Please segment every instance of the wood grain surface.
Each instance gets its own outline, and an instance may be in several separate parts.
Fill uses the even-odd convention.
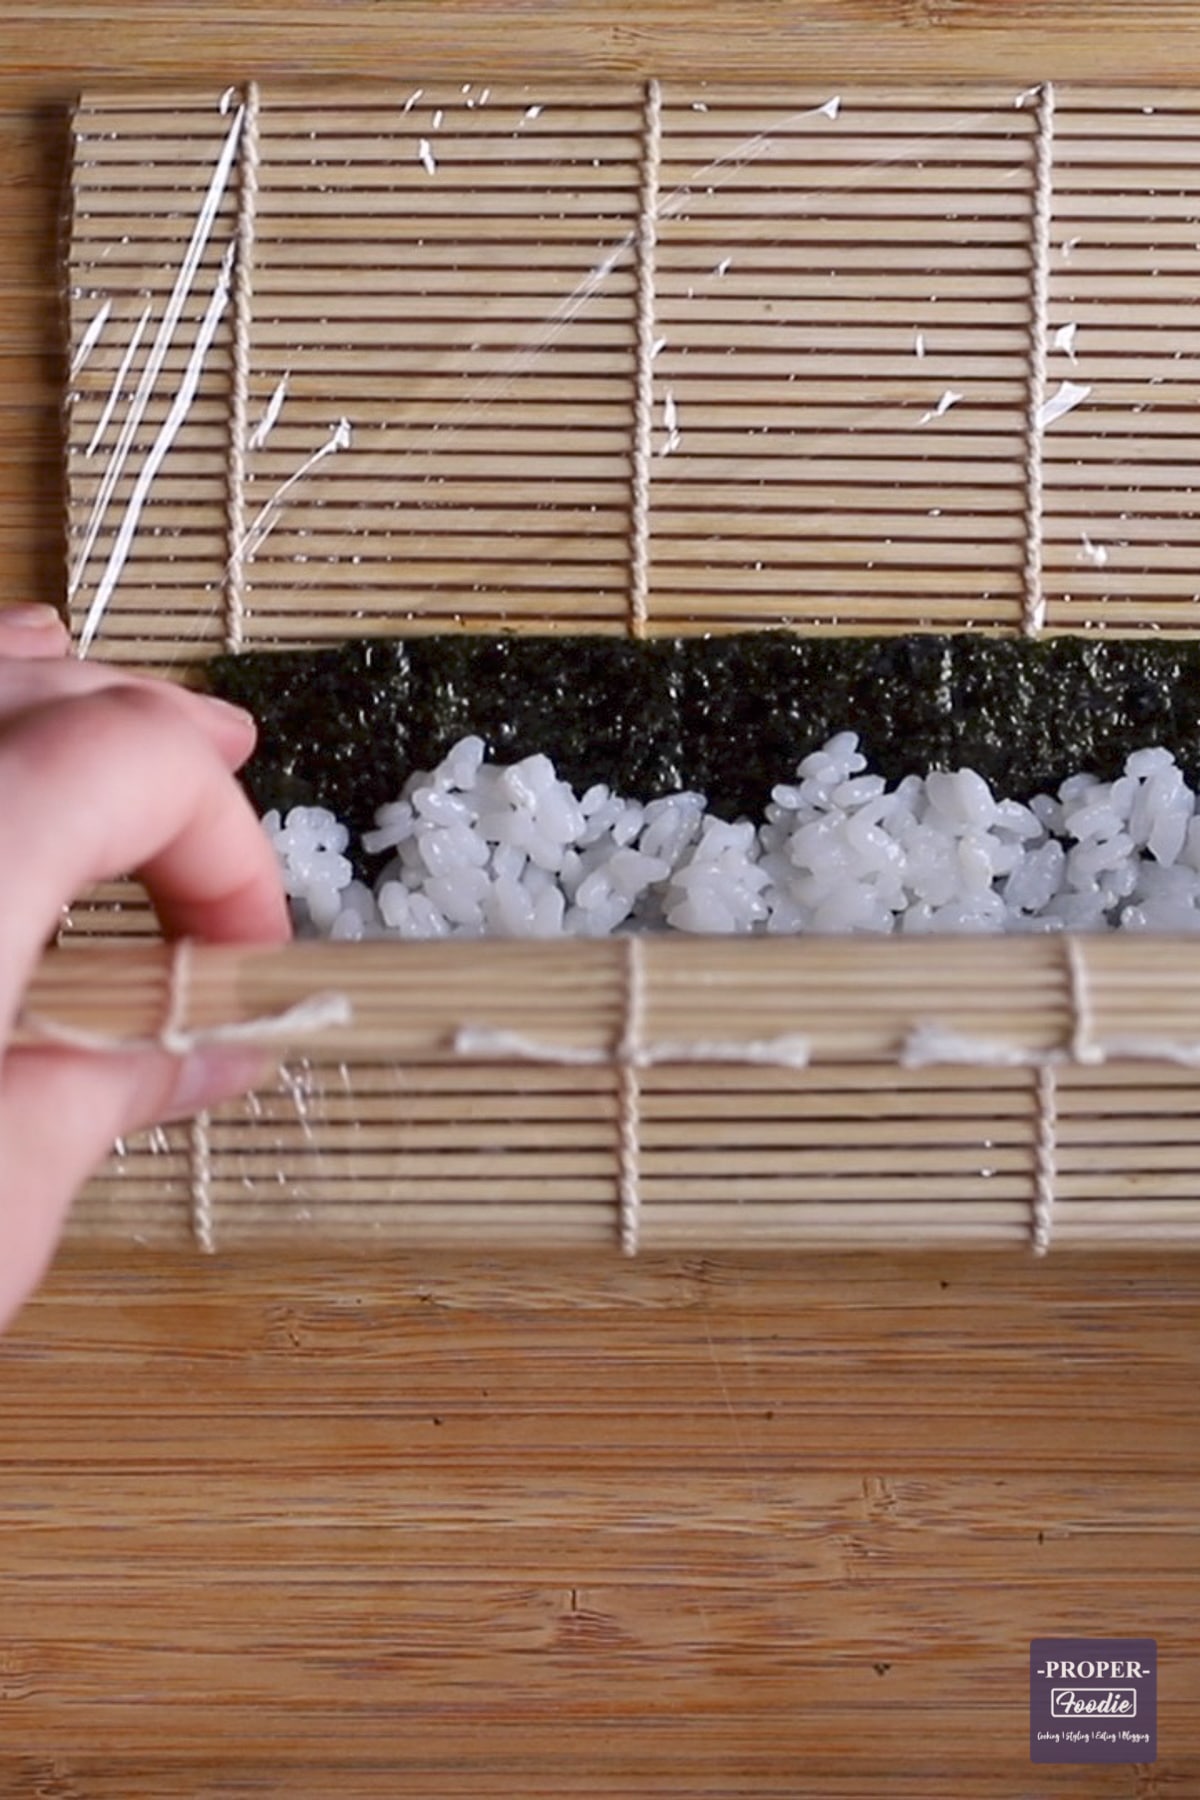
[[[1200,1795],[1200,1381],[1200,1260],[1058,1254],[1046,1263],[938,1256],[739,1260],[427,1260],[206,1262],[142,1250],[123,1258],[70,1256],[0,1349],[0,1797],[153,1800],[177,1796],[774,1796],[847,1800]],[[837,79],[851,60],[860,78],[1195,79],[1200,4],[815,0],[803,6],[317,4],[45,4],[5,0],[0,43],[0,600],[61,592],[56,247],[66,100],[96,82],[375,73],[721,73]],[[1160,1649],[1160,1759],[1152,1766],[1030,1768],[1026,1704],[1028,1638],[1050,1632],[1155,1635]]]

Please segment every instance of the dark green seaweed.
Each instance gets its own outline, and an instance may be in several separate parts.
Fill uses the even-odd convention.
[[[260,722],[260,743],[243,779],[258,809],[316,803],[330,806],[358,833],[415,769],[429,769],[469,731],[484,737],[491,755],[506,761],[544,750],[578,790],[602,781],[637,799],[690,787],[706,793],[713,811],[725,817],[759,816],[773,786],[792,777],[797,762],[838,730],[856,730],[871,769],[892,781],[933,768],[975,767],[1000,793],[1026,799],[1082,769],[1112,780],[1132,750],[1160,743],[1172,751],[1191,784],[1200,785],[1200,643],[1188,640],[1012,639],[969,634],[839,639],[756,631],[726,637],[661,639],[646,643],[606,637],[455,636],[356,642],[317,652],[255,652],[217,659],[207,667],[211,691],[253,710]]]
[[[258,653],[218,658],[205,670],[210,691],[252,711],[260,722],[256,753],[242,771],[242,782],[258,811],[302,805],[326,805],[359,830],[369,827],[377,807],[394,797],[411,763],[414,697],[407,643],[362,641],[329,651]]]

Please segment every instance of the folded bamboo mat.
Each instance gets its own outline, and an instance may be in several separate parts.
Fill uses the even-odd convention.
[[[621,1242],[624,1248],[1031,1242],[1041,1252],[1054,1242],[1200,1241],[1195,1093],[1200,1053],[1200,946],[1157,940],[625,940],[597,942],[310,946],[274,951],[84,947],[52,958],[31,991],[23,1029],[30,1042],[185,1044],[242,1032],[289,1049],[278,1087],[192,1126],[166,1128],[118,1151],[77,1212],[78,1231],[163,1242],[193,1232],[204,1249],[285,1238],[507,1245]]]
[[[908,87],[864,92],[650,82],[598,86],[453,84],[85,96],[75,116],[70,265],[69,596],[81,649],[180,676],[213,651],[453,629],[668,632],[734,629],[1196,632],[1200,627],[1195,486],[1200,119],[1194,89]],[[206,1248],[304,1236],[356,1242],[747,1244],[1193,1240],[1197,1231],[1193,949],[1131,940],[1078,947],[1015,940],[942,946],[807,943],[427,948],[288,952],[277,971],[198,952],[188,980],[201,1030],[243,1024],[329,992],[352,1003],[352,1025],[285,1023],[283,1086],[201,1124],[122,1147],[75,1217],[77,1232],[169,1240],[192,1231]],[[61,1025],[127,1037],[161,1030],[162,955],[136,948],[126,964],[67,956],[37,1006]],[[74,937],[143,936],[146,913],[115,888],[74,909]]]

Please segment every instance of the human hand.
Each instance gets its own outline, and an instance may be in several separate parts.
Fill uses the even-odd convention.
[[[68,657],[68,634],[51,607],[0,609],[0,1107],[0,1329],[39,1280],[50,1259],[72,1196],[117,1137],[172,1117],[185,1117],[244,1091],[265,1073],[263,1054],[225,1048],[176,1057],[157,1050],[97,1054],[56,1047],[5,1049],[28,980],[67,903],[89,884],[132,871],[145,883],[167,934],[217,942],[282,943],[291,931],[273,852],[233,775],[254,749],[255,723],[233,707],[152,679]]]

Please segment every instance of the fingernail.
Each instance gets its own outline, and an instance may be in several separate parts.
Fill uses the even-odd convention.
[[[23,629],[48,631],[53,628],[62,631],[66,629],[59,613],[53,605],[45,603],[29,603],[0,608],[0,625],[11,626]]]
[[[254,1087],[266,1085],[277,1067],[277,1060],[259,1049],[221,1046],[193,1051],[183,1058],[175,1089],[169,1103],[168,1117],[174,1119],[187,1118],[245,1094]]]
[[[257,728],[256,721],[251,713],[242,708],[215,696],[206,694],[202,696],[210,707],[214,708],[219,715],[236,722],[244,728]]]

